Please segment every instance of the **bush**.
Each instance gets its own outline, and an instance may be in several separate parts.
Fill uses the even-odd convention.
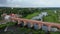
[[[7,22],[6,25],[8,26],[12,26],[16,24],[16,22]]]
[[[2,24],[1,23],[0,28],[5,28],[7,26],[12,26],[16,24],[17,23],[11,22],[7,22],[6,24]]]
[[[0,26],[0,30],[3,29],[5,29],[6,25],[5,24],[1,24]]]

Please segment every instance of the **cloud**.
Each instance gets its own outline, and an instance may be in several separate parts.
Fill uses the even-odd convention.
[[[7,4],[7,0],[0,0],[0,4]]]
[[[3,0],[5,1],[1,0],[0,2],[0,6],[4,6],[11,7],[60,7],[60,0]],[[1,1],[2,1],[2,2],[1,3]]]

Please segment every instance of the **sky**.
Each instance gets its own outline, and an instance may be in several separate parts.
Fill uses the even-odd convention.
[[[0,7],[60,7],[60,0],[0,0]]]

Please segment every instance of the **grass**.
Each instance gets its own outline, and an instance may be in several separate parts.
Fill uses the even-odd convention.
[[[48,10],[50,11],[46,11],[48,12],[48,16],[44,17],[44,21],[49,22],[57,22],[58,24],[58,18],[57,13],[53,13],[55,12]]]
[[[16,24],[16,22],[7,22],[6,25],[8,26],[12,26]]]
[[[0,27],[1,30],[3,28],[6,27],[6,24],[1,24]]]
[[[17,23],[10,22],[5,23],[7,24],[2,24],[1,23],[0,28],[3,28],[7,26],[12,26],[16,24]]]
[[[51,34],[60,34],[60,32],[51,32]]]
[[[3,34],[19,34],[23,33],[28,34],[32,32],[32,34],[37,34],[42,33],[40,34],[45,34],[45,31],[41,30],[36,30],[24,27],[17,27],[16,30],[17,28],[17,32],[7,31],[9,32],[3,32]],[[6,24],[10,24],[7,26],[12,26],[15,24],[11,22],[10,22]],[[59,34],[60,32],[51,32],[51,34]],[[7,25],[2,25],[2,26],[6,26]],[[13,24],[13,25],[12,25],[12,24]],[[0,26],[0,27],[1,27],[1,26]]]
[[[40,12],[35,12],[32,14],[30,14],[23,18],[30,19],[33,17],[38,16],[36,15],[40,14]]]
[[[47,13],[48,11],[48,16],[47,16],[42,19],[46,22],[52,22],[59,23],[58,20],[58,16],[56,12],[55,14],[53,10],[46,10]],[[39,14],[41,13],[39,12],[35,12],[32,14],[30,14],[23,18],[29,19],[33,18],[33,17],[38,15]],[[43,12],[43,11],[42,10],[42,12]]]
[[[14,32],[8,31],[10,32],[5,32],[5,34],[18,34],[16,33],[20,34],[24,33],[25,34],[30,34],[28,33],[37,34],[45,34],[45,31],[41,30],[43,31],[39,30],[36,30],[23,27],[18,27],[17,30],[19,32]],[[50,34],[59,34],[60,32],[50,32]]]

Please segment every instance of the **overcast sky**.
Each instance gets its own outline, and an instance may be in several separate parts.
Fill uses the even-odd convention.
[[[60,7],[60,0],[0,0],[0,8],[1,6],[10,7]]]

